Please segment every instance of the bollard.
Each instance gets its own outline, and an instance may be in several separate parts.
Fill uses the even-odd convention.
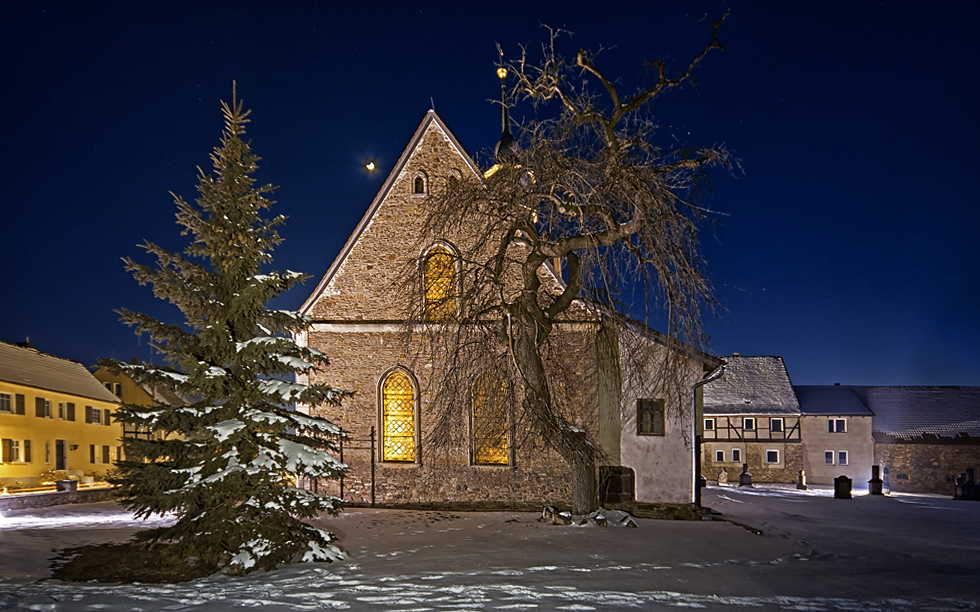
[[[807,490],[805,470],[801,469],[799,472],[799,476],[798,483],[796,488],[800,490]]]
[[[844,475],[834,478],[834,495],[835,499],[851,499],[851,490],[852,480]]]

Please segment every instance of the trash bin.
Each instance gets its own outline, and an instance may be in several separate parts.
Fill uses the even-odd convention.
[[[834,478],[834,497],[837,499],[851,499],[852,480],[844,475]]]
[[[56,482],[57,491],[68,492],[76,492],[78,483],[77,481],[69,479],[61,480]]]

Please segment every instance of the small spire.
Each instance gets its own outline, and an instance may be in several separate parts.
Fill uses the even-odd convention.
[[[495,155],[498,162],[502,162],[514,157],[520,149],[516,139],[513,135],[510,130],[509,109],[507,101],[505,82],[507,74],[506,68],[501,65],[497,70],[497,74],[500,80],[501,84],[502,124],[502,135],[495,147]],[[498,42],[497,48],[502,60],[503,54]]]

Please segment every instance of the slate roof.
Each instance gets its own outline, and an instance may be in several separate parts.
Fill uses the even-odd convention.
[[[80,363],[44,353],[31,348],[25,348],[0,341],[0,381],[97,400],[119,403],[119,398],[109,391]]]
[[[853,416],[873,416],[873,412],[867,407],[849,386],[831,385],[793,385],[798,401],[802,415]]]
[[[726,365],[722,376],[704,386],[704,414],[779,414],[800,415],[800,407],[788,373],[782,358],[777,356],[733,356],[724,358]]]
[[[874,412],[873,435],[876,442],[900,442],[965,443],[980,444],[980,387],[954,386],[852,386],[852,391]]]

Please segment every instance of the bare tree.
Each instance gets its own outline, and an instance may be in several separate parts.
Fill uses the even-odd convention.
[[[513,424],[512,433],[531,432],[567,461],[571,469],[573,512],[584,513],[597,507],[595,471],[600,448],[588,432],[593,430],[582,389],[596,384],[582,379],[600,375],[579,365],[568,346],[603,338],[603,325],[579,325],[625,309],[624,303],[642,294],[648,316],[663,317],[668,339],[704,347],[703,310],[714,305],[698,244],[698,229],[707,216],[699,202],[708,185],[708,167],[732,168],[734,162],[724,147],[677,147],[660,135],[650,109],[659,96],[687,83],[709,51],[722,48],[717,34],[724,17],[712,23],[712,39],[679,75],[671,75],[663,60],[646,63],[656,81],[628,95],[600,69],[596,54],[580,50],[570,63],[556,49],[561,32],[552,30],[537,62],[522,48],[519,60],[498,66],[516,78],[506,97],[516,103],[529,103],[534,111],[512,143],[505,103],[503,139],[498,146],[497,163],[479,179],[452,178],[428,205],[414,285],[419,306],[408,329],[424,337],[425,354],[440,353],[444,365],[430,396],[441,417],[430,441],[446,444],[461,441],[459,407],[478,389],[492,388],[499,399],[480,398],[483,406],[497,407]],[[499,385],[479,386],[487,368],[508,374]],[[440,240],[452,242],[446,248],[424,249]],[[658,353],[659,359],[669,359],[672,351]]]

